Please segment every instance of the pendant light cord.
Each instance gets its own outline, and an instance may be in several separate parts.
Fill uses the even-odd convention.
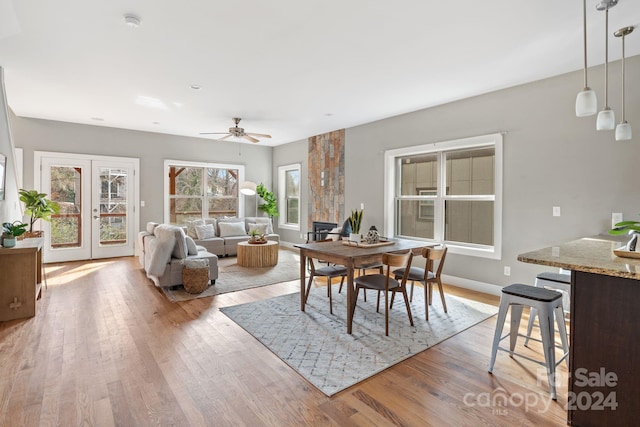
[[[608,30],[608,24],[609,20],[608,16],[609,12],[608,6],[605,12],[606,16],[605,25],[605,110],[608,109]]]
[[[623,33],[622,38],[622,60],[621,64],[622,68],[622,119],[621,123],[625,123],[625,68],[625,36]]]
[[[586,0],[583,0],[583,33],[584,55],[584,86],[585,90],[588,86],[587,81],[587,29],[586,6]]]

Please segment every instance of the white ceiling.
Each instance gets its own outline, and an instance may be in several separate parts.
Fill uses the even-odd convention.
[[[582,2],[578,0],[463,0],[451,1],[407,0],[233,0],[122,0],[100,1],[74,0],[0,0],[0,66],[4,67],[8,102],[15,114],[21,116],[198,137],[200,132],[224,131],[233,125],[231,117],[239,116],[247,132],[270,133],[274,139],[260,141],[266,145],[276,145],[540,79],[582,69]],[[589,66],[604,63],[604,13],[595,10],[596,0],[588,0]],[[610,33],[623,26],[640,25],[640,0],[621,0],[610,12]],[[626,56],[640,55],[640,28],[627,37]],[[610,36],[610,61],[621,58],[621,40]],[[126,27],[122,16],[130,12],[141,18],[140,28]],[[582,87],[582,79],[575,79],[576,94]],[[202,86],[198,91],[190,88],[193,83]]]

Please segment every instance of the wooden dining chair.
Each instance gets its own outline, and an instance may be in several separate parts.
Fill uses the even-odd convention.
[[[429,321],[429,306],[432,305],[432,288],[434,283],[437,284],[445,313],[447,312],[447,308],[441,280],[441,274],[446,256],[447,252],[447,247],[443,245],[442,248],[438,249],[428,247],[422,248],[422,255],[426,260],[425,268],[415,267],[409,266],[407,280],[411,282],[410,301],[412,301],[415,282],[420,282],[424,286],[425,300],[425,318]],[[394,277],[398,279],[405,276],[406,268],[400,268],[393,271]]]
[[[390,308],[389,301],[389,291],[394,297],[396,292],[402,293],[405,303],[410,323],[412,327],[414,324],[405,285],[407,280],[408,272],[406,268],[406,273],[399,281],[393,277],[391,272],[393,268],[410,266],[413,255],[411,251],[403,254],[393,253],[386,253],[382,254],[382,259],[383,269],[386,270],[386,274],[367,274],[358,277],[354,280],[356,287],[356,302],[360,289],[370,289],[384,293],[385,305],[385,336],[389,335],[389,312]],[[355,311],[355,304],[351,310]]]
[[[315,277],[327,277],[327,292],[330,304],[330,314],[332,314],[332,301],[331,282],[334,277],[341,277],[340,288],[341,288],[347,275],[347,270],[345,266],[327,263],[329,264],[316,268],[315,262],[313,258],[308,258],[308,264],[309,278],[306,289],[305,296],[305,304],[306,304],[313,281]],[[331,239],[328,239],[320,241],[316,241],[316,243],[323,242],[331,242]],[[323,263],[326,261],[318,261]]]

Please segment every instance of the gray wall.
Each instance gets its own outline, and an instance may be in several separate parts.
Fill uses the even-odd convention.
[[[24,148],[24,187],[34,189],[33,172],[34,151],[47,151],[140,158],[140,200],[145,201],[145,207],[140,209],[140,227],[144,228],[148,221],[162,222],[163,218],[163,164],[165,159],[245,165],[245,179],[265,184],[267,188],[271,187],[272,147],[209,140],[104,127],[35,119],[20,118],[13,116],[12,123],[14,134],[15,146]],[[246,214],[253,214],[255,205],[253,197],[246,197]]]
[[[458,255],[448,256],[445,274],[463,279],[502,286],[514,282],[532,283],[534,275],[546,268],[517,262],[517,254],[585,236],[605,232],[611,226],[611,212],[623,212],[625,219],[637,219],[640,212],[640,191],[636,174],[640,148],[640,55],[627,60],[627,119],[635,130],[634,141],[616,143],[613,132],[595,132],[595,117],[577,119],[574,114],[575,95],[582,87],[582,72],[575,72],[347,129],[345,148],[346,167],[345,188],[345,209],[349,211],[365,204],[364,229],[383,222],[383,160],[384,150],[504,131],[503,255],[501,261]],[[165,158],[199,161],[226,162],[246,165],[246,179],[262,182],[277,194],[277,166],[300,162],[302,166],[302,182],[307,183],[307,139],[273,148],[242,143],[240,156],[238,144],[159,134],[14,117],[12,123],[15,146],[24,148],[26,187],[33,187],[33,150],[137,157],[141,158],[141,197],[148,205],[142,209],[141,222],[162,219],[162,163]],[[620,120],[620,61],[610,65],[610,104]],[[603,104],[603,66],[590,70],[590,84]],[[306,232],[306,203],[308,187],[303,184],[301,198],[301,233]],[[294,243],[303,241],[298,232],[280,230],[283,240]],[[562,217],[552,217],[552,206],[561,206]],[[512,277],[502,275],[505,264],[511,267]],[[246,201],[250,212],[252,201],[249,197]]]
[[[627,119],[635,130],[633,141],[615,142],[614,132],[596,132],[594,117],[576,119],[574,111],[575,96],[582,87],[582,72],[575,72],[347,129],[345,148],[346,165],[345,188],[346,211],[365,205],[363,229],[383,223],[383,162],[385,150],[504,131],[503,220],[503,248],[501,261],[455,254],[448,256],[445,274],[463,279],[460,284],[472,281],[503,286],[513,282],[532,283],[535,275],[547,268],[518,262],[518,254],[586,236],[605,232],[611,227],[611,212],[622,212],[625,219],[640,219],[640,191],[637,174],[640,157],[640,74],[640,55],[627,59]],[[620,61],[610,64],[609,103],[620,121]],[[599,104],[603,105],[604,67],[590,69],[590,86],[598,93]],[[274,164],[294,161],[293,152],[288,145],[274,149]],[[300,141],[292,145],[299,154],[298,160],[306,166],[306,152],[301,148],[307,141]],[[552,206],[561,206],[561,217],[552,217]],[[503,266],[511,266],[511,277],[503,276]]]
[[[297,243],[304,242],[306,238],[308,211],[308,205],[307,201],[309,196],[308,179],[308,141],[307,139],[275,147],[273,151],[273,169],[272,169],[274,188],[274,193],[278,194],[278,168],[282,166],[299,163],[301,164],[301,172],[300,205],[300,217],[301,231],[281,229],[277,230],[283,241],[288,242]],[[274,219],[274,225],[277,225],[277,219]],[[300,238],[302,233],[305,238]]]
[[[4,70],[0,66],[0,153],[7,157],[5,181],[5,199],[0,201],[0,224],[7,222],[12,222],[22,219],[22,213],[19,204],[19,200],[14,153],[14,145],[12,139],[12,134],[10,125],[9,110],[7,106],[6,101],[4,82]]]

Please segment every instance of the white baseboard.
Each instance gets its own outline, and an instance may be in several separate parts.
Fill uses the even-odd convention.
[[[294,247],[294,243],[291,242],[281,241],[279,242],[279,246],[284,247],[291,249],[298,249]]]
[[[443,283],[449,284],[455,286],[480,292],[492,295],[500,296],[501,294],[502,286],[496,285],[491,284],[483,282],[443,274],[442,279]]]

